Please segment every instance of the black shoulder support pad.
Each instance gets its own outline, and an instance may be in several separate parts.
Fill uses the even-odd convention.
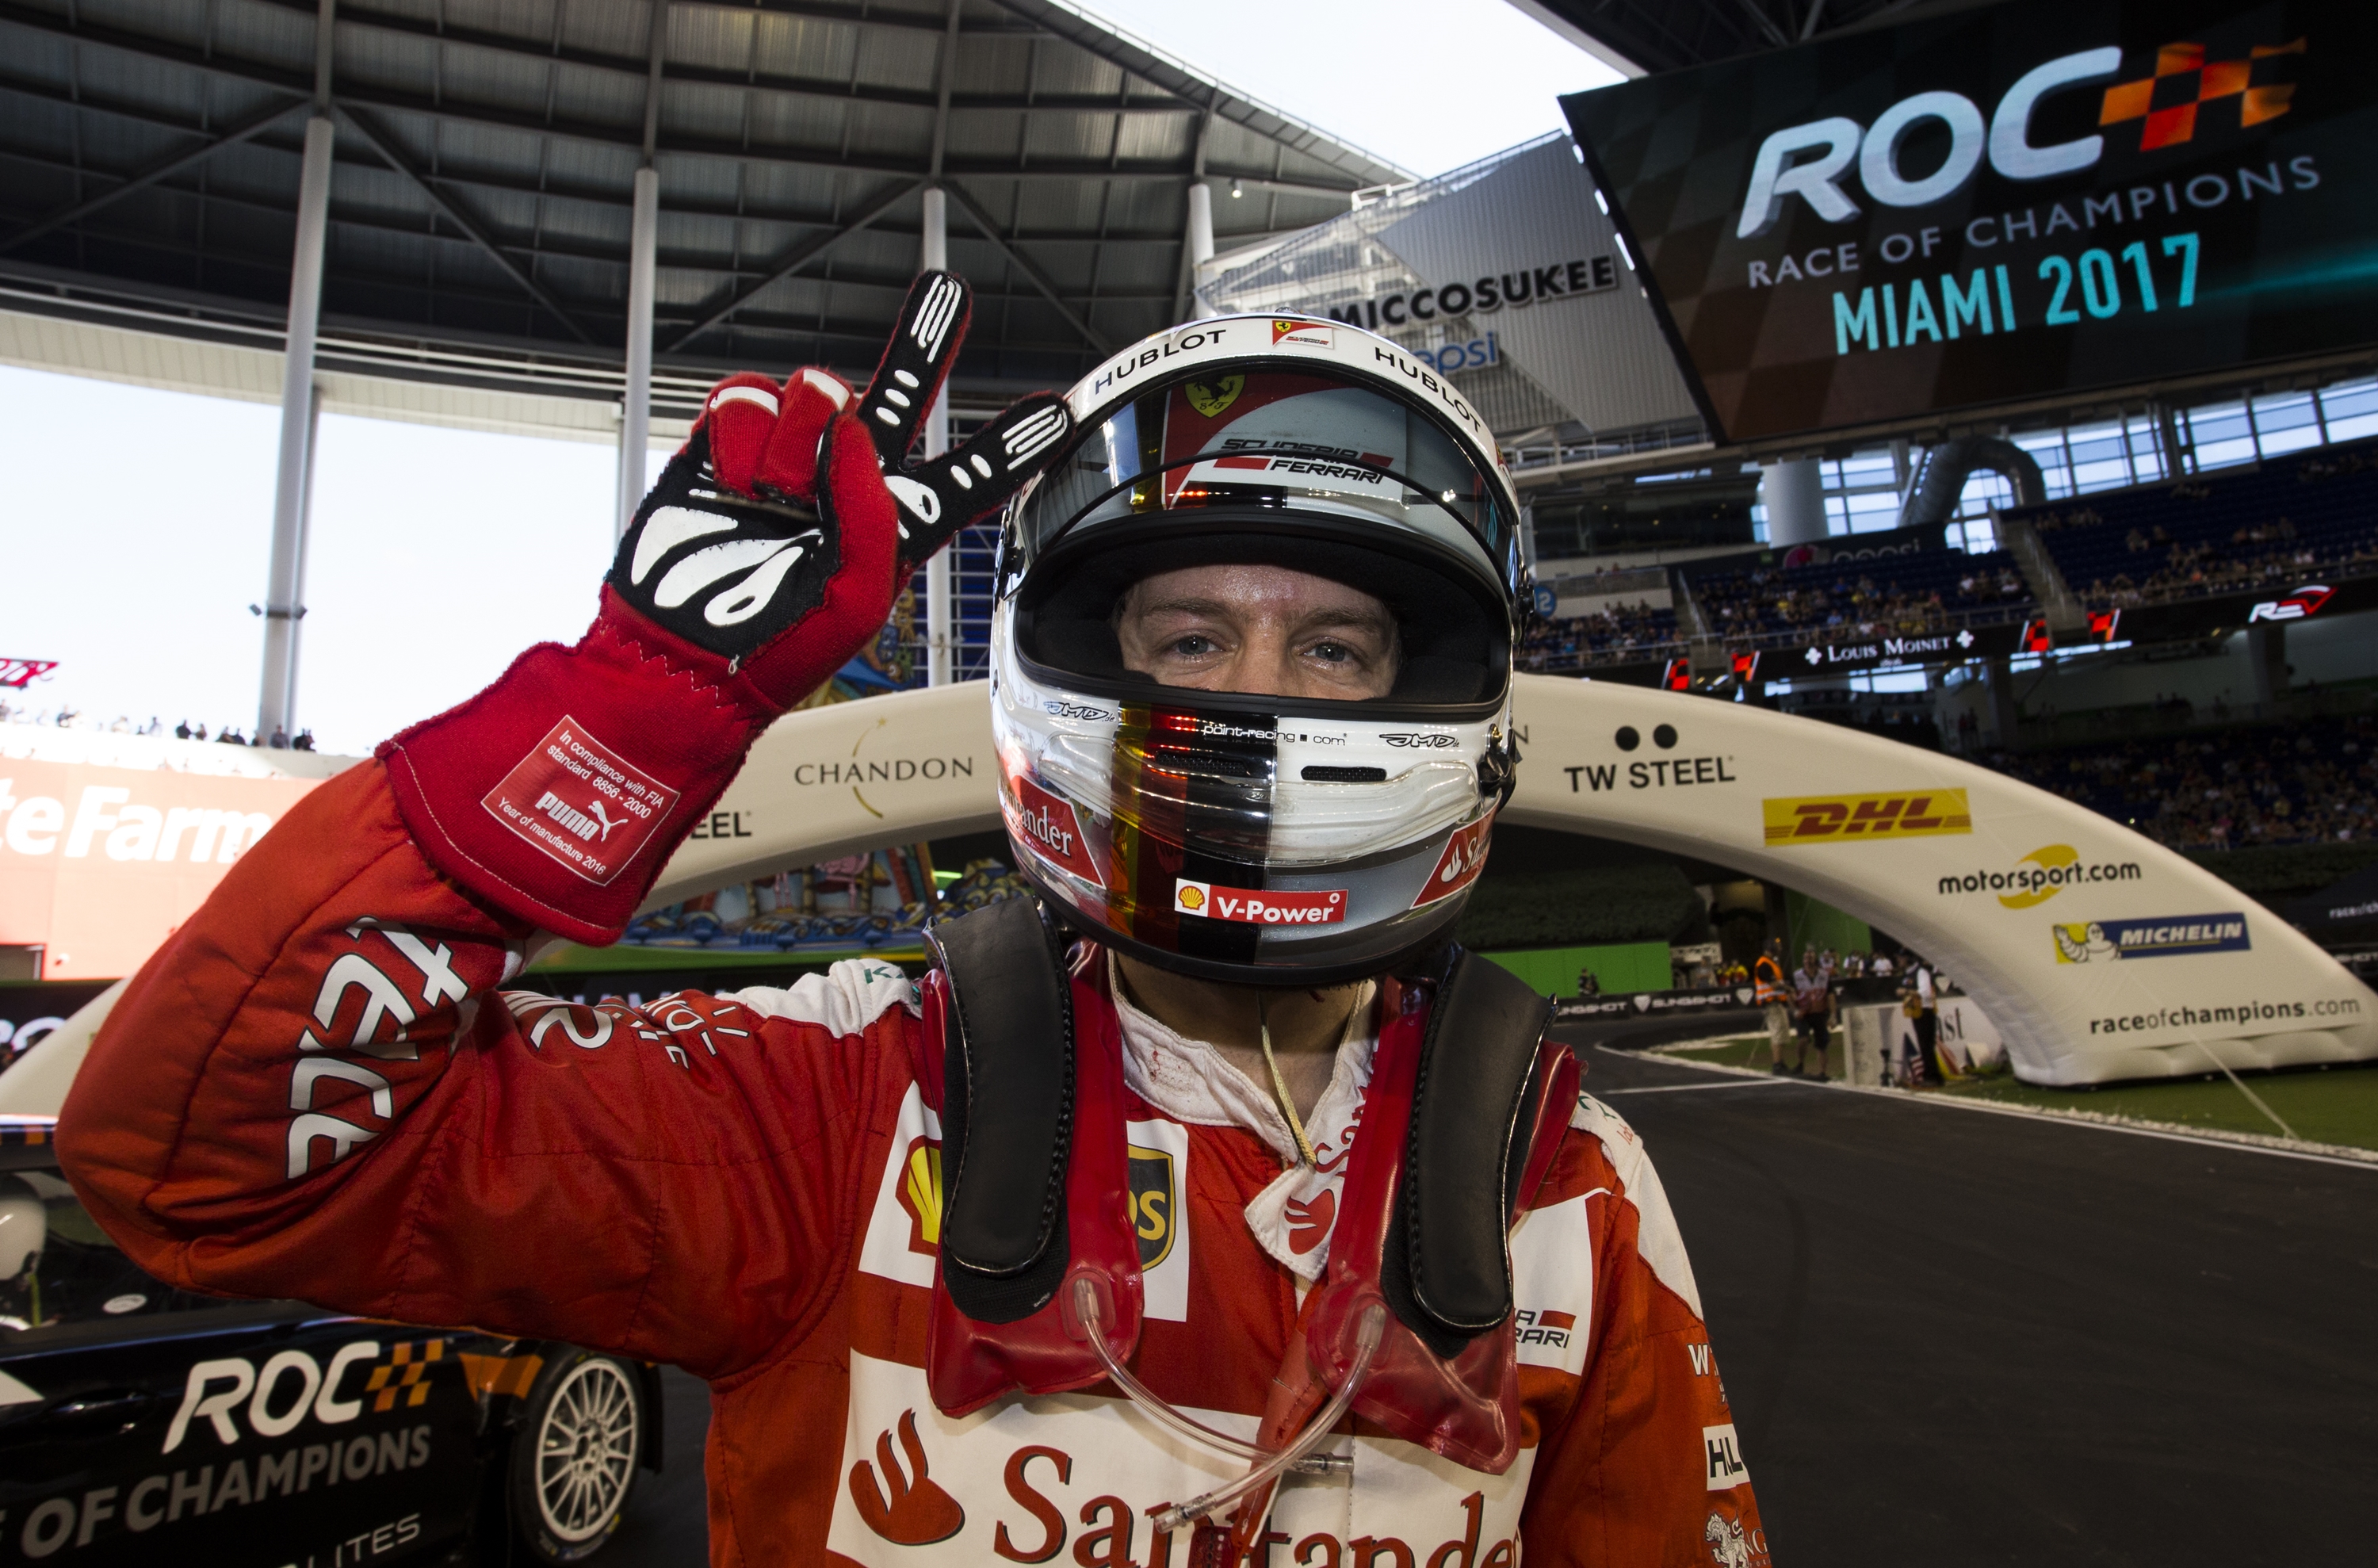
[[[1506,969],[1457,947],[1431,1013],[1415,1084],[1408,1149],[1383,1262],[1382,1285],[1397,1315],[1437,1355],[1449,1358],[1478,1334],[1501,1324],[1512,1309],[1507,1236],[1542,1085],[1534,1069],[1551,1004]]]
[[[946,1190],[941,1240],[943,1276],[954,1305],[975,1321],[1003,1324],[1029,1316],[1051,1299],[1070,1260],[1064,1206],[1075,1099],[1074,1018],[1059,939],[1037,898],[1006,899],[929,927],[926,937],[949,981],[958,1038],[946,1040],[942,1123]]]

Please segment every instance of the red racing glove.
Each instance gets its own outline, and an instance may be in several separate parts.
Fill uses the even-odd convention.
[[[544,643],[524,652],[495,684],[456,708],[402,731],[378,750],[412,835],[436,867],[485,901],[547,931],[596,945],[615,940],[678,842],[731,781],[756,735],[837,671],[885,622],[900,581],[963,526],[1000,508],[1040,467],[1071,426],[1065,404],[1052,392],[1020,399],[948,456],[911,467],[907,453],[962,344],[970,308],[965,283],[935,271],[912,286],[896,332],[863,396],[826,371],[805,368],[782,386],[749,372],[723,380],[622,539],[590,632],[573,647]]]

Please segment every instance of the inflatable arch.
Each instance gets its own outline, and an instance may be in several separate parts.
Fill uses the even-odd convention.
[[[1847,730],[1719,701],[1591,681],[1519,676],[1514,726],[1524,757],[1507,821],[1629,841],[1718,863],[1806,892],[1888,931],[1940,962],[1994,1021],[2021,1079],[2051,1086],[2378,1057],[2378,995],[2291,926],[2184,858],[2077,804],[1970,764]],[[883,844],[999,827],[986,687],[968,683],[806,710],[781,718],[760,741],[743,772],[667,867],[650,904]],[[76,1014],[0,1079],[0,1115],[55,1115],[90,1040],[122,984]]]
[[[1966,762],[1854,731],[1741,705],[1586,680],[1520,676],[1514,717],[1524,762],[1507,821],[1620,839],[1723,864],[1811,895],[1889,932],[1940,962],[1997,1025],[2023,1080],[2055,1085],[2378,1057],[2378,995],[2288,923],[2181,856],[2080,805]],[[889,842],[996,828],[995,766],[985,687],[969,683],[801,711],[774,725],[734,785],[668,865],[652,903]]]

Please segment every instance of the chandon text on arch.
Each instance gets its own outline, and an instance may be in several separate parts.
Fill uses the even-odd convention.
[[[793,770],[796,786],[807,787],[943,779],[975,777],[974,757],[938,757],[859,760],[799,764]]]

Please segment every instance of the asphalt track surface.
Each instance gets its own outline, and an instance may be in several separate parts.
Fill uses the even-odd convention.
[[[2239,1564],[2371,1561],[2378,1526],[2378,1170],[1784,1081],[1727,1078],[1603,1047],[1583,1047],[1588,1083],[1644,1136],[1682,1224],[1776,1561],[1785,1565]],[[648,1477],[601,1568],[682,1568],[702,1562],[701,1385],[672,1375],[667,1475]]]

